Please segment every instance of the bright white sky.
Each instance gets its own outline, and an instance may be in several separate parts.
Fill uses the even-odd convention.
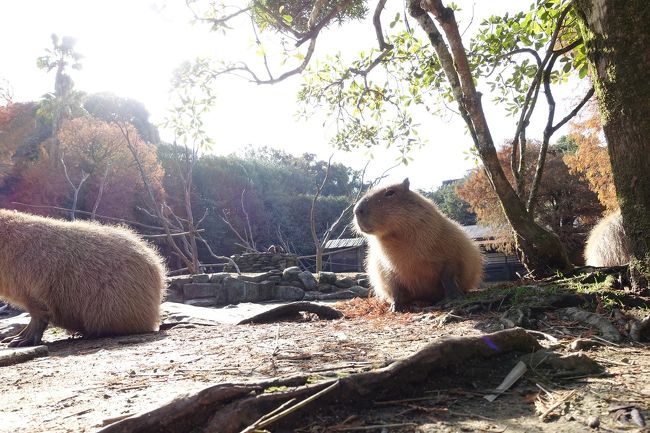
[[[168,107],[168,92],[172,71],[183,61],[199,56],[236,57],[254,49],[248,28],[220,37],[199,25],[190,25],[191,16],[183,0],[2,0],[0,4],[0,41],[0,76],[12,85],[15,102],[35,100],[53,88],[54,76],[36,68],[36,58],[51,46],[50,34],[77,38],[77,51],[84,55],[82,70],[71,72],[77,88],[89,93],[107,91],[143,102],[151,114],[154,124],[162,120]],[[326,160],[333,151],[328,142],[335,131],[323,123],[324,118],[314,118],[307,122],[295,120],[296,94],[302,78],[297,76],[275,86],[259,86],[236,79],[226,79],[218,90],[217,109],[205,120],[216,143],[213,152],[226,155],[248,145],[277,147],[294,154],[311,152]],[[414,161],[391,172],[390,178],[396,181],[408,176],[415,187],[428,189],[439,185],[443,180],[462,177],[475,161],[465,158],[471,144],[461,120],[453,115],[443,119],[422,116],[426,123],[419,133],[429,141],[427,147],[413,153]],[[375,46],[374,31],[370,23],[360,23],[322,34],[317,45],[316,58],[341,50],[352,57],[360,48]],[[513,0],[470,1],[458,0],[465,13],[459,17],[467,23],[474,7],[474,25],[489,15],[528,6],[528,2]],[[482,98],[496,144],[510,138],[514,130],[514,119],[506,118],[503,110],[492,105],[490,96]],[[377,148],[372,154],[371,173],[376,175],[395,163],[396,152]],[[346,153],[337,150],[334,159],[360,169],[369,156],[364,152]],[[532,138],[540,138],[545,107],[542,103],[528,136]],[[556,118],[564,115],[562,93],[570,100],[570,92],[576,92],[576,86],[568,85],[555,95],[560,107]],[[402,12],[403,2],[394,0],[387,3]],[[386,13],[386,21],[391,20],[395,13]],[[257,59],[250,53],[248,59]]]

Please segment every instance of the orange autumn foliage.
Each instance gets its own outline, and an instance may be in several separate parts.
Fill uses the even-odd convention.
[[[98,204],[97,213],[101,215],[123,218],[132,220],[136,219],[135,210],[136,206],[144,206],[146,199],[146,192],[140,174],[133,157],[119,128],[106,122],[90,117],[80,117],[65,122],[59,131],[60,151],[72,184],[79,185],[84,175],[89,174],[81,189],[77,209],[89,212]],[[45,154],[41,153],[38,159],[31,161],[23,161],[22,165],[14,170],[14,182],[10,192],[0,199],[5,207],[13,207],[12,202],[18,202],[33,205],[44,205],[69,207],[72,196],[72,189],[65,176],[62,164],[52,165]],[[144,170],[158,196],[163,196],[162,181],[164,172],[156,157],[156,148],[140,139],[133,127],[129,126],[133,143],[142,161]],[[61,213],[46,209],[30,209],[31,212],[61,216]],[[100,190],[103,183],[103,190],[100,198]]]
[[[590,189],[596,193],[600,202],[606,208],[606,213],[610,213],[618,209],[618,205],[608,150],[604,140],[599,114],[595,104],[589,104],[585,109],[584,114],[577,120],[571,123],[571,127],[569,135],[578,145],[577,153],[566,157],[566,161],[572,173],[584,178],[590,184]]]
[[[34,120],[36,108],[36,104],[32,103],[13,103],[0,108],[0,189],[11,174],[15,164],[13,158],[17,151],[20,144],[25,142],[34,129]]]
[[[583,239],[586,230],[580,222],[594,219],[601,213],[602,209],[595,194],[590,190],[586,181],[575,175],[571,174],[565,162],[566,157],[556,151],[548,151],[545,168],[538,192],[536,203],[536,220],[556,233],[567,247],[572,260],[576,263],[580,262]],[[510,235],[511,231],[495,193],[483,169],[478,169],[471,172],[457,188],[458,195],[470,204],[471,209],[476,213],[479,223],[493,227],[502,236]],[[535,168],[536,160],[535,156],[539,151],[539,143],[529,143],[528,150],[530,157],[526,170],[525,199],[527,199]],[[510,166],[511,145],[503,147],[498,153],[499,160],[510,183],[515,185]]]

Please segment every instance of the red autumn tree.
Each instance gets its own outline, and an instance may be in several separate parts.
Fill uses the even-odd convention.
[[[142,205],[145,192],[141,177],[121,132],[115,125],[90,117],[79,117],[63,123],[58,135],[61,156],[65,167],[52,165],[43,151],[35,160],[24,160],[19,168],[15,169],[13,174],[15,179],[2,198],[3,206],[11,206],[15,202],[33,205],[68,207],[72,204],[73,189],[71,184],[78,188],[79,195],[76,209],[91,213],[130,220],[137,220],[136,206]],[[143,166],[157,194],[163,195],[162,184],[163,170],[157,160],[155,146],[138,139],[133,141],[142,160]],[[37,212],[61,216],[60,212],[41,207]],[[136,129],[131,127],[133,136],[137,137]]]
[[[581,261],[582,246],[588,227],[584,225],[584,221],[591,221],[602,212],[602,207],[586,182],[578,176],[571,174],[565,161],[566,155],[552,148],[547,155],[546,169],[542,178],[535,206],[538,211],[537,221],[554,231],[566,246],[572,261],[577,263]],[[471,208],[477,215],[479,223],[494,227],[504,235],[511,232],[484,170],[478,169],[471,172],[457,190],[458,195],[469,203]],[[505,145],[498,153],[498,158],[510,182],[514,184],[509,166],[511,149]],[[526,176],[534,177],[534,168],[532,164],[526,169]],[[530,151],[538,151],[539,143],[529,143]]]
[[[582,116],[572,123],[569,138],[577,144],[577,150],[575,154],[569,155],[565,158],[572,174],[576,174],[587,181],[591,190],[596,193],[600,202],[605,207],[607,214],[619,208],[606,141],[605,143],[599,114],[595,104],[589,104]]]

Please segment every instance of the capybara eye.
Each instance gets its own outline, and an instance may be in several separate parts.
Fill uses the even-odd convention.
[[[385,197],[389,197],[394,195],[395,194],[395,190],[391,189],[387,189],[385,192]]]

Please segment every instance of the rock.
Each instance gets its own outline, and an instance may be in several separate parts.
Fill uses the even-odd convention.
[[[345,277],[343,278],[338,280],[334,283],[336,287],[343,288],[349,288],[355,285],[355,281],[349,277]]]
[[[320,298],[322,294],[320,291],[306,291],[302,300],[305,301],[313,301],[320,300]]]
[[[197,274],[192,276],[192,283],[206,283],[210,282],[210,274]]]
[[[214,307],[219,305],[218,300],[216,297],[208,297],[210,298],[205,298],[191,299],[185,302],[185,304],[192,306],[199,307]]]
[[[285,268],[282,274],[282,280],[285,281],[294,281],[298,279],[298,275],[302,272],[299,267],[296,266]]]
[[[331,284],[319,283],[317,287],[317,289],[319,292],[326,293],[330,293],[336,290],[338,290],[339,289],[335,286]]]
[[[192,281],[192,276],[186,275],[182,275],[178,276],[168,277],[167,280],[168,284],[178,284],[179,286],[183,286],[184,284],[191,283]]]
[[[598,417],[594,416],[590,416],[587,420],[586,422],[589,427],[593,429],[597,429],[600,425],[600,421]]]
[[[210,283],[190,283],[183,286],[183,298],[187,300],[190,299],[212,297],[216,297],[218,292],[220,291],[220,286],[216,284]]]
[[[370,282],[368,278],[365,278],[361,279],[357,279],[356,281],[359,286],[366,288],[370,288]]]
[[[298,279],[302,282],[303,286],[306,290],[311,290],[309,291],[315,290],[318,284],[313,274],[309,271],[305,271],[298,274]]]
[[[358,280],[367,279],[368,279],[368,275],[365,273],[359,273],[355,275],[354,279],[358,281]]]
[[[234,304],[245,301],[245,282],[237,278],[233,277],[226,277],[223,281],[223,290],[226,294],[226,302],[224,303]]]
[[[516,327],[522,327],[526,329],[535,329],[536,327],[533,320],[531,318],[532,310],[527,307],[511,307],[505,312],[504,312],[499,320],[504,325],[504,329],[508,329]]]
[[[332,300],[347,299],[351,299],[357,297],[358,297],[358,295],[350,290],[339,290],[339,291],[331,293],[323,294],[322,293],[318,300]]]
[[[299,288],[292,286],[275,286],[272,290],[274,300],[291,301],[295,301],[302,300],[305,295],[305,291]]]
[[[222,272],[218,273],[214,273],[210,275],[210,282],[213,283],[221,283],[225,278],[230,276],[230,274],[226,272]]]
[[[261,302],[271,300],[273,299],[273,288],[277,285],[271,281],[266,280],[258,283],[254,282],[245,281],[244,284],[244,302]]]
[[[269,281],[276,282],[276,283],[281,281],[281,275],[271,275],[266,279]]]
[[[252,274],[244,275],[239,275],[238,278],[243,281],[256,282],[258,283],[264,281],[268,279],[270,275],[267,271],[263,273]]]
[[[359,297],[366,298],[369,296],[369,289],[358,285],[349,288],[349,290],[353,292],[359,296]]]
[[[320,272],[318,278],[318,279],[319,284],[333,284],[336,282],[337,278],[336,274],[333,272]]]
[[[168,287],[164,295],[164,301],[175,302],[183,302],[183,286],[176,283],[171,283]]]

